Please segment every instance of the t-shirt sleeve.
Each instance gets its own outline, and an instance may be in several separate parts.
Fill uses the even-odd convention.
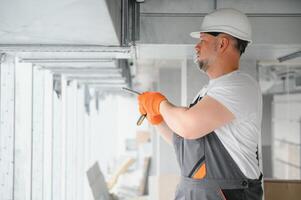
[[[243,80],[236,81],[225,81],[218,83],[208,90],[207,95],[213,98],[219,102],[223,105],[230,111],[234,114],[235,118],[239,119],[244,118],[248,116],[257,112],[258,100],[257,102],[258,96],[258,92],[257,85],[253,81]]]

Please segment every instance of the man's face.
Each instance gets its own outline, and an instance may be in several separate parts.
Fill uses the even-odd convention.
[[[215,59],[217,51],[216,37],[206,33],[201,33],[200,35],[200,39],[199,43],[197,43],[195,47],[196,53],[197,58],[196,59],[199,66],[200,70],[203,70],[205,72],[207,71],[209,67],[211,62]]]

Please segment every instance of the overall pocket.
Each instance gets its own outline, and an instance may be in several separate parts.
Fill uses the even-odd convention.
[[[220,193],[224,196],[224,200],[244,200],[246,199],[245,190],[246,189],[223,189],[219,191],[222,192]]]
[[[194,189],[189,190],[189,192],[186,197],[187,197],[186,200],[225,200],[221,193],[220,194],[220,189],[213,188],[211,189],[203,189],[205,188],[198,189],[194,188]]]

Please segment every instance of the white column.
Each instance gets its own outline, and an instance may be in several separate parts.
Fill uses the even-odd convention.
[[[32,162],[32,64],[26,63],[18,63],[18,60],[16,58],[15,68],[16,66],[15,77],[15,138],[15,150],[14,154],[15,158],[14,188],[14,200],[31,200],[31,176],[32,170],[31,166]]]
[[[85,171],[84,188],[84,192],[85,200],[92,200],[94,199],[92,193],[86,174],[87,170],[92,166],[93,162],[93,151],[92,146],[94,138],[93,138],[92,134],[91,119],[84,107],[84,132],[85,130],[84,137],[84,165]]]
[[[67,97],[66,112],[66,163],[66,200],[72,200],[76,199],[76,180],[77,182],[76,175],[76,162],[77,158],[76,151],[76,140],[77,136],[76,125],[76,95],[77,85],[76,81],[72,81],[67,87],[66,93]]]
[[[67,112],[66,108],[67,104],[67,81],[65,77],[63,75],[61,84],[62,88],[61,87],[62,94],[61,92],[62,106],[62,112],[61,117],[62,115],[61,134],[61,145],[62,143],[61,150],[61,198],[59,199],[64,200],[66,200],[66,134],[67,130],[66,126],[67,118]]]
[[[44,132],[43,128],[44,124],[44,85],[44,71],[37,67],[33,67],[33,111],[32,134],[32,200],[43,200],[43,154]]]
[[[84,108],[84,92],[83,88],[81,88],[77,90],[77,97],[76,95],[77,100],[76,111],[76,115],[77,119],[76,120],[77,140],[77,161],[76,166],[78,166],[77,169],[76,176],[78,177],[77,182],[76,188],[77,194],[77,199],[79,200],[86,199],[84,196],[84,182],[87,177],[86,176],[85,163],[84,147],[85,139],[84,122],[84,117],[85,113]]]
[[[14,172],[14,119],[15,115],[14,110],[15,96],[14,92],[15,84],[15,69],[14,60],[3,54],[0,57],[0,77],[0,85],[1,83],[0,94],[0,199],[11,200],[13,199],[13,188],[14,180],[13,182]]]
[[[47,70],[45,70],[44,73],[44,84],[44,134],[44,152],[43,161],[44,165],[43,172],[43,200],[51,200],[52,198],[52,149],[53,125],[52,120],[53,122],[53,112],[52,114],[53,108],[53,75]]]
[[[63,153],[64,144],[62,140],[62,96],[58,97],[56,93],[54,91],[53,96],[53,148],[53,179],[52,183],[53,183],[52,189],[53,196],[53,200],[64,200],[61,194],[63,193],[62,186],[63,186],[62,179],[64,178],[62,175],[62,164],[64,161],[62,151]]]

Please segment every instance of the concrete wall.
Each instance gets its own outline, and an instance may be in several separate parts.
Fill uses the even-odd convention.
[[[166,96],[172,103],[176,105],[180,105],[181,101],[181,74],[180,61],[177,68],[176,66],[172,67],[168,67],[168,63],[165,63],[165,67],[160,68],[159,73],[159,91],[166,95]],[[172,174],[180,174],[179,167],[176,158],[173,146],[166,143],[161,137],[157,137],[157,147],[156,145],[157,151],[157,165],[157,170],[156,175]],[[172,62],[173,66],[176,63]]]

